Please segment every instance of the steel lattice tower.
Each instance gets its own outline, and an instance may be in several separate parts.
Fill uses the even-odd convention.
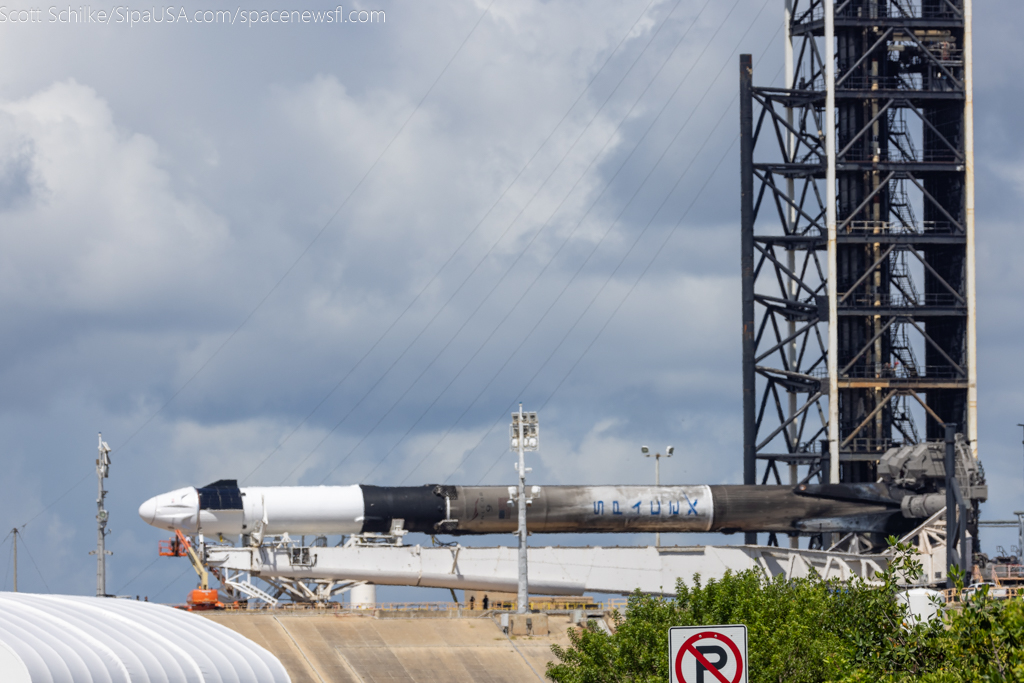
[[[971,0],[785,0],[786,88],[754,87],[750,55],[740,56],[741,110],[744,482],[790,484],[815,480],[829,483],[874,481],[876,459],[891,446],[943,437],[945,423],[955,423],[977,453]]]

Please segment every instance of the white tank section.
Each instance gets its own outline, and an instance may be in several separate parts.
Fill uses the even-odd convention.
[[[238,490],[241,499],[215,505],[202,503],[200,494],[212,489],[189,487],[158,495],[144,502],[139,509],[139,516],[149,524],[164,529],[211,535],[220,534],[228,535],[249,534],[274,535],[289,533],[293,535],[346,534],[360,533],[363,522],[363,494],[359,485],[343,486],[251,487]]]
[[[376,585],[369,583],[365,583],[354,586],[349,593],[349,600],[351,608],[368,609],[373,609],[376,605]]]

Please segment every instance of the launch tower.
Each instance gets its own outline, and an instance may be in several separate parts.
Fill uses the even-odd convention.
[[[783,87],[755,87],[750,55],[740,56],[741,106],[744,483],[874,482],[878,458],[890,447],[943,437],[945,423],[955,424],[977,456],[971,0],[785,0],[786,82]]]

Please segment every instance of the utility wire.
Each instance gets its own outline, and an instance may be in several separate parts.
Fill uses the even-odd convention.
[[[696,194],[690,204],[670,232],[655,254],[650,260],[638,279],[633,285],[629,291],[631,293],[650,267],[654,260],[664,247],[668,240],[676,232],[691,209],[700,196],[714,174],[728,155],[736,141],[734,140],[729,149],[724,153],[717,163],[712,174],[707,177],[700,190]],[[521,390],[520,394],[528,388],[551,359],[567,338],[570,333],[576,328],[586,313],[591,307],[596,299],[607,286],[611,279],[621,266],[629,252],[620,260],[619,264],[602,286],[597,294],[591,301],[584,313],[579,317],[565,334],[556,348],[552,351],[534,374]],[[625,297],[607,320],[597,334],[571,368],[556,388],[544,403],[542,408],[547,405],[554,393],[563,384],[569,373],[571,373],[600,336],[606,328],[625,300]],[[496,420],[482,437],[477,442],[475,446],[468,451],[466,455],[456,468],[445,481],[447,482],[462,466],[490,434],[501,422],[505,415],[502,415]],[[489,470],[481,477],[480,482],[486,477],[497,463],[496,459]],[[759,63],[762,58],[771,44],[771,40],[758,59]],[[717,129],[724,119],[725,111],[714,128]],[[734,96],[725,110],[732,106],[732,102],[736,100],[736,96]],[[514,406],[515,400],[507,407],[505,413]],[[639,240],[639,236],[629,251],[631,252]],[[704,142],[705,146],[710,137],[710,133]],[[644,229],[645,232],[650,225],[650,221]],[[772,40],[777,36],[777,31]],[[761,7],[763,12],[764,6]]]
[[[605,331],[612,320],[631,295],[637,286],[647,273],[681,225],[683,219],[689,212],[700,195],[734,147],[740,136],[736,135],[733,139],[725,154],[718,161],[712,173],[708,177],[684,214],[672,229],[650,259],[636,280],[610,315],[597,333],[556,387],[552,391],[542,405],[541,410],[546,406]],[[780,67],[773,78],[773,82],[776,80],[784,67]],[[759,61],[764,56],[763,51]]]
[[[543,410],[554,395],[560,388],[593,346],[647,271],[654,259],[674,233],[695,203],[701,196],[702,191],[708,184],[724,160],[732,150],[735,143],[734,139],[713,170],[708,176],[681,217],[679,222],[673,228],[666,239],[637,279],[630,288],[626,296],[620,302],[585,349],[578,357],[559,383],[538,410]],[[568,337],[571,332],[576,328],[584,316],[590,309],[610,281],[612,276],[610,276],[590,302],[587,307],[570,328],[554,351],[549,355],[527,382],[520,393],[529,387]],[[501,459],[500,457],[494,460],[491,466],[480,478],[477,482],[478,486],[490,473]],[[625,259],[625,257],[619,263],[612,275],[618,271]],[[625,255],[632,252],[636,245],[636,240]],[[500,417],[488,432],[488,435],[500,421]]]
[[[524,290],[508,314],[504,315],[478,349],[463,365],[457,374],[427,408],[416,422],[391,449],[371,472],[375,472],[427,413],[497,333],[509,320],[553,262],[562,251],[637,150],[660,119],[693,70],[739,3],[738,0],[676,87],[626,158],[563,242]],[[425,462],[429,456],[498,377],[540,326],[593,257],[652,176],[687,126],[718,79],[718,76],[708,87],[670,141],[665,145],[661,154],[591,250],[588,255],[524,337],[487,384],[441,437],[432,449],[422,457],[415,467],[406,475],[406,479]],[[682,179],[681,175],[654,212],[655,217]]]
[[[531,247],[536,240],[550,224],[554,217],[573,193],[574,191],[601,157],[604,152],[614,140],[617,132],[628,119],[636,107],[653,84],[675,52],[689,31],[695,24],[700,15],[698,14],[686,32],[682,34],[670,53],[662,63],[661,66],[649,82],[642,93],[636,99],[630,109],[620,121],[616,128],[609,136],[601,150],[594,156],[587,168],[583,171],[555,209],[554,209],[545,223],[538,229],[501,276],[495,283],[484,297],[480,301],[475,309],[467,317],[459,328],[449,338],[445,345],[437,353],[434,358],[421,372],[391,406],[377,421],[360,440],[360,441],[353,446],[342,460],[334,466],[321,481],[325,481],[352,456],[359,447],[376,429],[383,421],[399,404],[404,398],[435,363],[466,327],[510,274],[514,271],[516,266],[523,257],[529,252]],[[614,180],[622,170],[640,144],[646,137],[646,132],[634,146],[629,155],[620,165],[611,179],[607,181],[599,194],[594,200],[587,212],[587,215],[594,207]],[[325,442],[328,437],[344,420],[344,417],[321,441],[300,464],[304,463],[321,444]],[[562,246],[572,237],[579,228],[583,220],[582,217],[573,230],[566,238]],[[671,100],[670,97],[663,106],[659,113],[659,117]],[[551,258],[553,259],[561,251],[561,247]],[[482,345],[478,350],[477,353],[482,349]],[[351,409],[346,416],[351,414]],[[433,404],[427,408],[428,411]],[[740,0],[736,0],[737,5]],[[422,419],[423,413],[419,418]],[[737,6],[734,4],[733,9]],[[435,400],[439,399],[440,395]],[[706,2],[704,8],[708,3]],[[398,441],[400,442],[404,437]],[[390,455],[391,451],[387,453]]]
[[[588,256],[580,265],[572,276],[563,287],[559,293],[551,302],[548,307],[541,316],[539,316],[533,326],[519,344],[507,358],[500,368],[492,375],[491,379],[487,384],[467,407],[455,422],[440,438],[431,450],[421,458],[419,462],[410,470],[405,479],[408,479],[415,470],[419,468],[447,436],[462,418],[489,388],[516,355],[523,346],[540,326],[576,279],[598,250],[612,230],[618,223],[639,192],[649,179],[681,134],[692,118],[694,114],[700,107],[707,95],[717,82],[721,75],[721,69],[718,74],[705,91],[692,110],[689,116],[677,131],[672,139],[665,147],[661,155],[638,186],[632,195],[605,231],[601,238],[595,245]],[[661,203],[652,215],[650,220],[644,230],[645,232],[671,196],[702,150],[708,139],[706,137],[704,143],[695,155],[691,158],[690,163],[682,174],[677,179],[674,185],[666,194]],[[665,104],[665,107],[680,89],[694,67],[698,63],[704,52],[702,51],[701,55],[692,64],[690,70],[677,85],[675,90]],[[520,298],[513,309],[514,311],[523,300],[527,292],[531,289],[537,280],[535,279]],[[650,132],[654,124],[664,111],[664,106],[661,111],[645,132],[644,137]],[[728,15],[708,43],[708,45],[712,44],[718,33],[728,18]],[[756,16],[754,20],[747,29],[747,33],[757,20]],[[504,316],[501,324],[508,319],[508,316]],[[747,34],[745,32],[743,38],[740,39],[740,45]],[[545,266],[544,270],[550,265],[550,261]],[[491,336],[499,329],[495,328]],[[762,12],[767,3],[761,7]],[[561,342],[556,349],[561,346]],[[718,123],[721,124],[721,118]],[[469,454],[464,457],[468,458]],[[736,5],[732,7],[735,9]],[[565,243],[561,246],[564,247]]]
[[[47,593],[52,593],[47,583],[33,557],[25,542],[23,533],[21,534],[22,544],[23,548],[28,555],[30,560],[37,572],[43,584],[46,589]],[[12,547],[13,550],[13,544]]]
[[[409,115],[374,161],[338,207],[303,250],[266,294],[239,324],[187,380],[118,447],[119,452],[123,450],[209,365],[253,317],[256,313],[279,288],[313,247],[367,179],[406,128],[480,25],[497,0],[491,0],[470,31],[437,76]],[[21,526],[23,527],[51,508],[90,477],[90,473],[85,475]]]
[[[154,595],[153,600],[155,602],[157,597],[161,595],[169,588],[183,577],[186,573],[192,569],[191,567],[186,567],[186,569],[180,573]]]
[[[512,180],[428,282],[359,359],[295,428],[241,480],[245,481],[250,477],[287,443],[290,439],[342,385],[369,356],[437,280],[462,249],[479,230],[485,221],[530,166],[578,104],[656,0],[651,0],[581,92]],[[449,298],[448,302],[437,311],[420,332],[385,372],[390,370],[418,340],[482,264],[494,249],[495,244],[478,262],[476,266]],[[561,159],[564,160],[594,121],[594,115]],[[643,55],[659,31],[655,31],[651,38],[636,59]],[[666,18],[665,22],[679,5],[678,1]],[[509,225],[498,241],[508,232]],[[361,400],[352,409],[360,404]]]
[[[131,584],[140,577],[154,565],[160,558],[159,554],[153,561],[139,572],[131,579],[120,587],[115,593],[120,593]]]
[[[683,218],[687,215],[721,165],[735,146],[739,136],[735,136],[729,147],[716,164],[715,168],[706,180],[680,219],[663,241],[633,284],[609,316],[588,345],[565,374],[541,406],[539,410],[543,409],[560,389],[568,378],[598,340],[639,283],[647,273],[654,262],[674,235],[680,226]],[[478,480],[478,484],[482,482],[500,460],[500,458],[494,461],[488,471]],[[494,429],[501,419],[500,417],[491,428],[488,433]],[[527,386],[537,377],[537,372],[531,379]],[[483,437],[477,445],[482,442]]]
[[[171,397],[138,428],[128,438],[118,449],[122,450],[196,378],[249,321],[264,304],[277,290],[289,276],[321,237],[367,179],[422,106],[455,59],[462,50],[497,0],[492,0],[477,21],[414,108],[385,147],[338,207],[303,250],[266,294],[227,338],[222,342],[199,368],[173,393]]]
[[[391,372],[447,308],[489,258],[505,237],[536,199],[565,161],[621,86],[671,17],[671,11],[651,37],[643,49],[634,59],[630,66],[607,96],[601,106],[595,110],[590,119],[532,195],[508,224],[486,252],[431,318],[378,378],[333,426],[304,458],[286,475],[282,481],[286,480],[300,468],[353,413]],[[601,151],[591,161],[587,169],[579,177],[568,193],[552,214],[556,213],[567,200],[569,196],[590,169],[600,157]],[[348,459],[376,427],[390,413],[389,409],[334,469],[336,469]],[[435,357],[435,361],[444,350],[473,317],[472,313],[455,334],[449,337],[449,341]],[[510,271],[529,247],[529,243],[508,270]],[[548,224],[547,221],[535,234],[530,244]],[[628,117],[628,113],[618,124],[616,131],[621,127]],[[614,131],[605,144],[605,149],[614,137]],[[415,381],[407,388],[406,393],[415,385]],[[704,7],[708,5],[711,0],[706,0]],[[393,402],[391,410],[398,404]],[[679,4],[678,0],[673,11]]]

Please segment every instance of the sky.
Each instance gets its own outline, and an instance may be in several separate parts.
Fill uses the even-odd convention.
[[[507,438],[508,413],[520,403],[540,413],[541,451],[532,458],[531,481],[550,484],[650,483],[655,473],[639,446],[676,447],[661,469],[665,483],[741,483],[741,431],[737,58],[753,53],[756,83],[782,85],[782,0],[728,0],[372,2],[338,8],[313,1],[291,7],[345,22],[260,23],[260,13],[281,5],[93,6],[6,5],[0,11],[0,428],[4,443],[0,522],[19,529],[19,589],[91,595],[95,589],[96,433],[111,445],[108,591],[179,603],[196,580],[184,560],[156,557],[160,533],[137,517],[139,503],[160,492],[229,477],[246,484],[507,484],[515,479]],[[1020,357],[1023,236],[1017,225],[1024,188],[1019,83],[1021,3],[1003,0],[977,4],[975,38],[980,455],[991,487],[983,516],[1003,520],[1022,507],[1024,378]],[[644,537],[562,537],[565,544],[650,542]],[[993,530],[981,540],[987,553],[1016,542],[1014,533]],[[427,599],[434,591],[381,588],[378,599]],[[670,534],[663,543],[741,542],[739,538]],[[6,590],[11,587],[10,535],[0,548]]]

